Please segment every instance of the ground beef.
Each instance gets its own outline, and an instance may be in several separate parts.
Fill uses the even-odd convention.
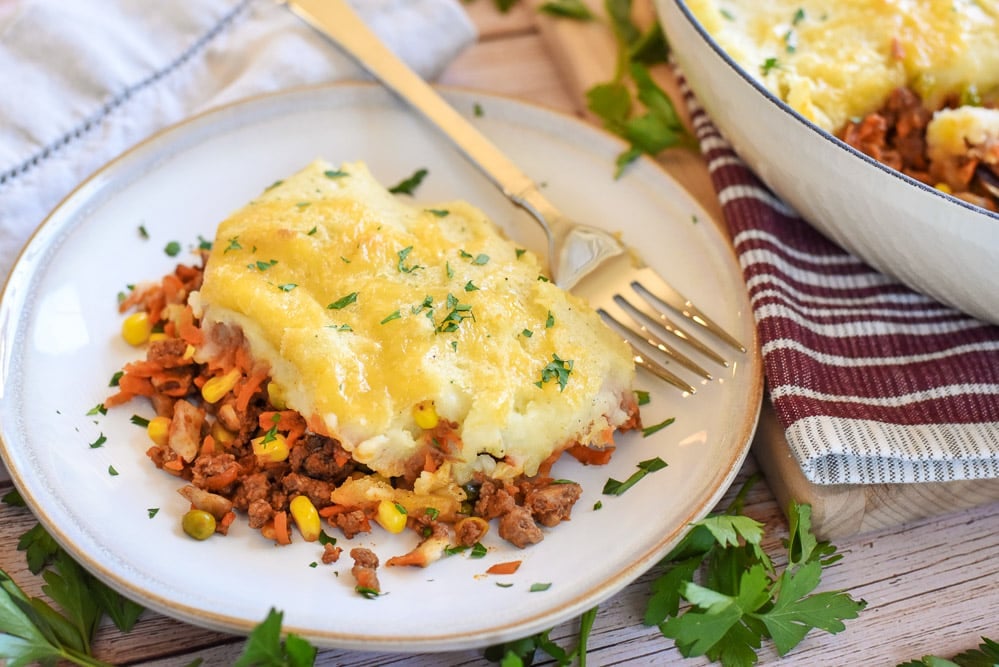
[[[516,506],[516,499],[512,492],[504,486],[498,486],[498,483],[491,480],[484,480],[479,489],[479,496],[474,509],[474,514],[488,520],[502,516]]]
[[[241,472],[241,468],[232,454],[224,453],[211,456],[200,455],[192,466],[193,477],[192,484],[199,488],[215,492],[224,492],[232,487],[236,483]]]
[[[380,584],[377,577],[376,570],[379,564],[378,558],[371,550],[364,548],[354,548],[350,551],[350,555],[354,562],[351,572],[356,581],[357,587],[363,589],[377,593],[380,593]]]
[[[352,539],[356,534],[370,532],[371,528],[369,520],[362,510],[357,509],[351,511],[343,512],[333,515],[333,521],[343,532],[347,539]]]
[[[338,561],[343,549],[335,545],[331,542],[327,542],[324,546],[323,553],[321,557],[321,562],[325,564],[330,564]]]
[[[269,502],[262,498],[251,501],[246,509],[248,517],[248,521],[250,528],[259,529],[272,519],[275,513]]]
[[[488,531],[488,523],[478,517],[460,520],[455,527],[455,540],[458,545],[465,546],[472,546],[479,542]]]
[[[544,536],[541,530],[537,525],[529,510],[521,506],[515,506],[498,520],[499,536],[520,548],[542,541]]]
[[[339,485],[357,469],[356,463],[352,460],[350,455],[337,440],[312,433],[307,433],[291,450],[288,461],[292,470],[306,475],[315,479],[328,481],[334,485]]]
[[[336,486],[332,483],[319,479],[315,479],[292,471],[281,479],[281,485],[289,496],[300,495],[307,495],[317,510],[332,504],[331,495]]]
[[[572,507],[579,498],[582,492],[580,484],[571,483],[555,483],[539,488],[533,489],[526,494],[524,504],[534,518],[543,526],[552,527],[563,521],[569,520]]]

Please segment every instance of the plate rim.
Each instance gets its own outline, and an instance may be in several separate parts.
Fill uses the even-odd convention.
[[[759,419],[763,395],[763,370],[757,330],[753,321],[747,293],[738,295],[751,323],[747,374],[751,388],[737,429],[739,446],[731,448],[729,460],[715,465],[726,473],[689,515],[642,554],[634,557],[611,579],[573,595],[551,610],[502,625],[491,625],[488,631],[470,639],[465,633],[439,633],[427,638],[381,636],[374,638],[368,635],[286,625],[281,630],[298,634],[323,647],[366,650],[415,651],[468,649],[527,635],[566,620],[619,592],[652,566],[686,533],[688,524],[708,514],[732,484],[748,454]],[[10,326],[3,317],[22,284],[30,283],[34,272],[29,261],[33,252],[46,252],[58,234],[67,231],[65,227],[53,228],[60,214],[87,202],[89,189],[99,187],[102,179],[173,135],[198,124],[276,98],[313,94],[336,95],[342,90],[376,91],[364,93],[392,95],[373,82],[340,81],[289,88],[263,93],[207,109],[161,129],[111,159],[74,187],[33,231],[15,259],[0,294],[0,335]],[[3,435],[8,427],[0,425],[0,456],[14,484],[35,516],[63,548],[102,581],[128,598],[137,598],[144,606],[165,616],[213,630],[247,633],[260,622],[234,618],[176,600],[163,599],[105,567],[94,554],[85,553],[61,531],[58,523],[27,489],[20,472],[10,464]],[[571,123],[580,131],[599,135],[624,149],[627,145],[616,136],[577,117],[544,106],[507,95],[457,86],[434,86],[447,97],[474,98],[478,102],[497,100],[560,124]],[[655,178],[667,180],[702,209],[694,197],[658,162],[644,154],[639,160],[654,171]],[[0,398],[9,379],[3,334],[0,340]],[[732,269],[742,278],[735,249],[726,241],[722,247]],[[720,241],[725,239],[712,214],[708,213]],[[416,114],[399,102],[401,112]],[[532,128],[536,124],[522,119],[517,121]],[[156,162],[153,154],[146,161]]]

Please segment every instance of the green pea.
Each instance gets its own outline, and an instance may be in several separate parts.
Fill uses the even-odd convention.
[[[182,525],[184,532],[193,538],[200,540],[208,539],[215,531],[216,525],[216,521],[213,515],[206,511],[202,510],[192,509],[183,516]]]

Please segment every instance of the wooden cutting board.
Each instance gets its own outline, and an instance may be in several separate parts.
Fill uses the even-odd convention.
[[[820,538],[830,539],[857,534],[999,501],[999,479],[955,482],[894,485],[816,485],[807,480],[789,448],[769,401],[765,398],[752,453],[779,503],[786,508],[792,499],[811,504],[814,530]],[[617,55],[615,42],[606,22],[582,22],[537,14],[536,18],[540,32],[561,73],[569,94],[576,101],[578,114],[599,122],[585,109],[587,89],[612,79]],[[724,231],[722,213],[703,158],[689,150],[668,151],[659,158],[666,170],[700,202]],[[677,109],[686,121],[686,109],[681,100],[679,88],[666,67],[654,70],[655,78],[677,103]],[[635,0],[635,19],[639,25],[649,25],[655,17],[649,0]],[[602,0],[584,0],[595,14],[603,15]],[[536,8],[543,0],[530,0]]]

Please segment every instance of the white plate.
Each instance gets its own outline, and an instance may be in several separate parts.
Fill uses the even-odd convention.
[[[762,375],[751,312],[734,254],[707,214],[652,161],[641,161],[615,182],[613,160],[623,146],[616,140],[570,117],[479,93],[447,92],[447,96],[533,176],[568,214],[621,232],[649,261],[753,350],[690,398],[642,374],[638,384],[653,394],[642,415],[648,425],[676,416],[676,423],[650,437],[623,436],[612,464],[590,468],[560,460],[553,474],[579,481],[585,489],[570,522],[547,532],[544,542],[522,551],[489,534],[487,557],[451,556],[427,569],[380,568],[383,596],[370,601],[355,593],[347,555],[334,565],[310,567],[322,550],[301,540],[279,549],[238,520],[228,536],[197,542],[182,534],[179,518],[188,505],[176,492],[178,481],[149,463],[145,432],[128,422],[132,414],[152,415],[140,400],[100,417],[85,414],[108,395],[110,376],[137,353],[120,340],[116,296],[128,284],[160,277],[177,263],[162,250],[170,240],[192,247],[200,237],[213,238],[216,224],[267,186],[319,156],[339,161],[365,160],[382,183],[395,183],[423,166],[430,174],[416,193],[420,200],[466,199],[482,207],[520,243],[542,251],[541,233],[437,135],[380,88],[345,84],[267,96],[202,115],[158,135],[108,165],[66,199],[32,238],[8,280],[0,310],[0,417],[3,458],[17,486],[44,526],[87,568],[122,593],[162,613],[205,627],[247,633],[274,607],[284,612],[285,628],[320,645],[372,650],[423,651],[477,647],[534,633],[579,614],[615,593],[651,566],[682,536],[688,523],[705,515],[729,486],[748,450],[761,399]],[[627,479],[639,461],[659,456],[669,464],[617,498],[600,495],[606,478]],[[414,535],[390,536],[377,529],[347,542],[337,530],[341,545],[373,546],[383,559],[410,550]],[[489,564],[518,559],[524,563],[514,576],[484,575]],[[534,583],[551,584],[545,592],[530,592]]]

